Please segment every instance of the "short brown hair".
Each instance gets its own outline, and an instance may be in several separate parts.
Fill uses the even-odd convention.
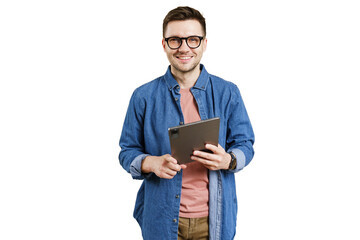
[[[172,21],[197,20],[198,20],[202,27],[204,32],[204,36],[206,36],[206,24],[205,19],[199,11],[193,8],[185,6],[186,7],[178,7],[170,11],[165,17],[163,21],[163,37],[165,37],[165,33],[168,23]]]

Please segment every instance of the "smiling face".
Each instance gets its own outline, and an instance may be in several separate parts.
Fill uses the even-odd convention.
[[[206,49],[207,42],[206,38],[204,38],[198,48],[192,49],[187,45],[185,40],[181,40],[183,41],[180,48],[174,50],[170,49],[164,38],[162,41],[163,47],[171,66],[171,70],[174,75],[182,75],[195,72],[200,72],[200,61],[202,57],[203,53]],[[198,36],[205,37],[204,34],[201,24],[196,20],[185,20],[183,21],[172,21],[168,23],[165,34],[164,33],[165,38],[174,37],[178,37],[182,38],[192,36]]]

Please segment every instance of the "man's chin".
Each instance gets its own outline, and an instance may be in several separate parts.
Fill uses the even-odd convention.
[[[192,64],[190,65],[173,65],[174,68],[178,71],[184,73],[186,73],[194,71],[199,65],[200,64]]]

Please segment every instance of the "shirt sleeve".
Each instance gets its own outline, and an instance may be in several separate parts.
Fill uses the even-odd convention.
[[[119,156],[119,160],[122,167],[135,179],[142,179],[147,176],[141,172],[141,164],[144,158],[149,155],[144,152],[144,136],[143,132],[144,122],[144,118],[143,118],[145,109],[144,105],[144,101],[140,98],[135,90],[131,98],[126,115],[124,122],[119,144],[121,149]]]
[[[229,149],[228,153],[232,152],[235,155],[236,159],[236,168],[232,170],[228,170],[235,173],[243,169],[245,166],[245,154],[239,149],[235,148],[230,150]]]
[[[235,86],[231,95],[230,108],[231,106],[230,113],[228,120],[227,138],[226,140],[227,148],[227,152],[233,152],[237,159],[237,164],[236,169],[230,171],[236,172],[239,171],[249,164],[252,159],[254,155],[254,151],[253,146],[255,139],[253,129],[249,118],[243,101],[240,93],[239,89]]]

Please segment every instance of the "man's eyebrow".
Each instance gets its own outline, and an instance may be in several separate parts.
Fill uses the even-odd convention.
[[[177,35],[173,36],[165,37],[166,38],[184,38],[197,36],[201,36],[202,35],[191,34],[193,35],[189,35],[185,37],[175,36]]]

